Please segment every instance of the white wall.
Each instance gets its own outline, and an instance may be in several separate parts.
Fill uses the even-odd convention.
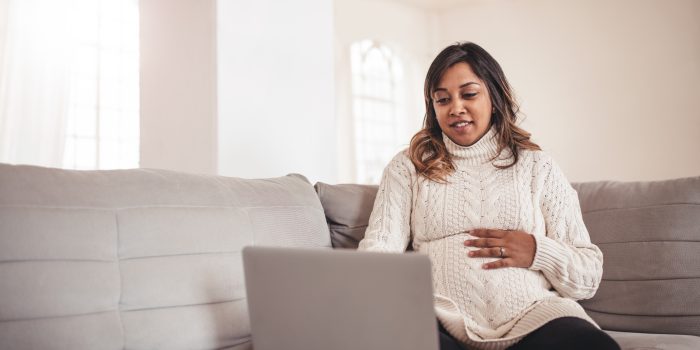
[[[9,4],[9,0],[0,0],[0,72],[2,71],[2,67],[4,60],[4,54],[6,38],[8,9]]]
[[[274,0],[247,1],[218,0],[218,140],[219,152],[218,161],[220,174],[248,178],[273,177],[293,172],[303,174],[311,181],[337,182],[336,153],[334,105],[333,81],[333,4],[331,0],[302,0],[296,1]]]
[[[433,53],[457,40],[468,40],[480,44],[500,62],[523,104],[523,110],[529,116],[524,126],[533,133],[534,140],[555,157],[571,181],[610,180],[651,180],[700,175],[700,113],[697,105],[700,100],[700,2],[693,0],[615,0],[566,1],[550,0],[474,0],[465,5],[439,12],[439,37],[441,41]]]
[[[141,105],[140,144],[140,167],[157,168],[197,173],[217,174],[216,53],[216,0],[140,0],[140,101]]]
[[[432,58],[432,49],[436,33],[434,19],[430,11],[400,2],[365,0],[335,0],[335,26],[334,37],[335,41],[336,99],[336,107],[335,112],[338,119],[338,126],[336,130],[338,150],[337,165],[339,182],[357,182],[354,151],[351,91],[350,46],[354,42],[369,39],[375,40],[387,46],[400,58],[404,73],[402,81],[398,88],[401,98],[398,112],[404,121],[398,125],[401,142],[396,145],[396,152],[408,146],[410,139],[421,126],[424,114],[423,93],[423,79]]]
[[[347,57],[350,42],[370,37],[384,42],[406,59],[406,124],[419,128],[422,117],[422,81],[430,61],[441,48],[458,40],[472,40],[482,45],[500,61],[517,92],[528,118],[524,127],[533,132],[535,140],[554,155],[572,181],[607,179],[628,180],[651,180],[700,174],[700,163],[693,153],[700,149],[700,117],[694,107],[700,93],[700,23],[697,19],[700,3],[692,0],[655,1],[651,0],[585,1],[525,0],[474,0],[444,9],[429,10],[392,1],[308,0],[298,1],[268,0],[247,3],[231,0],[141,0],[142,96],[142,166],[256,178],[299,172],[315,181],[352,182],[354,156],[349,143],[350,113],[348,101],[338,100],[335,109],[333,89],[349,89],[349,67],[334,66],[334,56]]]

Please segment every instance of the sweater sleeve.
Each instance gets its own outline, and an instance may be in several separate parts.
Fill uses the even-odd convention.
[[[358,250],[384,252],[405,252],[411,236],[410,222],[412,199],[412,188],[411,183],[412,175],[416,173],[411,170],[413,165],[408,157],[404,152],[399,152],[384,169],[363,241],[359,243]]]
[[[572,187],[554,161],[550,159],[542,159],[544,181],[540,199],[540,206],[545,222],[546,235],[534,235],[536,242],[536,253],[530,269],[541,271],[554,288],[563,296],[577,300],[590,298],[594,296],[602,278],[603,255],[599,248],[591,242],[589,234],[583,221],[577,193]]]

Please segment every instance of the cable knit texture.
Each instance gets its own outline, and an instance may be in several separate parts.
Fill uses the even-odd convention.
[[[432,265],[435,312],[438,318],[448,331],[468,349],[504,349],[552,319],[567,316],[580,317],[599,327],[575,300],[591,298],[595,293],[602,277],[603,255],[591,241],[581,215],[577,194],[553,160],[543,151],[522,151],[517,165],[501,170],[493,165],[508,165],[510,153],[506,149],[494,160],[498,148],[493,127],[475,144],[465,148],[453,142],[443,133],[443,139],[457,169],[448,178],[448,184],[441,184],[418,176],[406,150],[397,154],[385,168],[364,238],[359,245],[360,250],[387,252],[404,252],[412,238],[413,250],[429,255]],[[480,266],[497,258],[469,258],[466,253],[480,248],[463,246],[465,239],[478,238],[463,232],[474,228],[487,228],[521,230],[533,234],[536,241],[536,253],[531,267],[484,270]]]

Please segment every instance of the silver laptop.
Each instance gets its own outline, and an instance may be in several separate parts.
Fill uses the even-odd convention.
[[[430,260],[427,256],[415,253],[399,254],[360,252],[352,250],[281,248],[249,246],[242,250],[254,350],[384,350],[391,349],[414,350],[439,350],[437,322],[433,307]]]

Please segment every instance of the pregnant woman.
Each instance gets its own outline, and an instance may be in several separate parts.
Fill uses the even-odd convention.
[[[439,321],[441,349],[618,349],[618,345],[590,318],[576,300],[590,298],[595,294],[602,277],[603,256],[598,247],[592,244],[582,218],[577,195],[553,159],[530,140],[530,134],[517,126],[518,108],[511,89],[499,64],[481,47],[472,43],[460,43],[445,48],[433,61],[427,73],[424,89],[426,113],[423,127],[412,139],[409,148],[397,154],[384,170],[368,227],[358,249],[367,251],[404,252],[411,241],[413,250],[428,255],[432,263],[435,310]]]

